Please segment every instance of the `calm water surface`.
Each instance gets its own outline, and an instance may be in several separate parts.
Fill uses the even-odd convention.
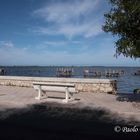
[[[74,73],[75,74],[71,77],[82,78],[83,76],[83,70],[86,69],[95,69],[100,71],[103,72],[107,70],[123,70],[125,72],[124,75],[121,76],[117,78],[112,78],[115,79],[118,81],[118,93],[129,93],[131,94],[135,88],[140,88],[140,76],[134,76],[133,74],[135,71],[140,69],[140,67],[96,67],[98,66],[94,67],[90,66],[86,67],[78,66],[80,67],[73,67]],[[54,66],[46,66],[42,67],[36,66],[15,66],[11,67],[3,67],[6,71],[6,75],[13,76],[25,76],[42,77],[56,77],[56,72],[57,68],[61,68],[60,67]],[[102,76],[101,79],[106,78],[105,76]]]

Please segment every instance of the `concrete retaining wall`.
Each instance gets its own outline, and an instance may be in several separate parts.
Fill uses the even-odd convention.
[[[93,79],[75,78],[57,78],[39,77],[32,77],[14,76],[0,76],[0,85],[13,86],[28,87],[32,87],[32,82],[53,82],[58,83],[56,82],[69,83],[74,83],[76,86],[76,90],[80,92],[84,92],[101,93],[111,93],[115,94],[117,90],[117,82],[116,80],[102,79]]]

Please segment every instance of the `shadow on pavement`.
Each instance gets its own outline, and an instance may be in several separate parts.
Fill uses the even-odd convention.
[[[65,139],[65,140],[69,139],[73,140],[85,140],[98,138],[103,137],[104,139],[113,138],[111,137],[119,138],[121,137],[130,138],[130,136],[127,132],[127,134],[120,132],[118,133],[114,131],[114,127],[119,125],[121,127],[125,126],[132,127],[136,124],[139,123],[132,120],[126,121],[121,118],[117,117],[116,116],[115,114],[111,114],[109,111],[98,108],[92,109],[88,107],[84,108],[76,107],[78,105],[70,105],[54,103],[43,103],[41,104],[35,105],[31,105],[26,108],[18,109],[13,109],[14,114],[13,112],[8,116],[4,117],[0,119],[0,139],[8,139],[12,140],[19,139],[49,139],[51,140],[56,139],[61,140]],[[5,110],[4,112],[0,112],[1,116],[7,113],[13,110]],[[135,133],[135,137],[140,136]]]

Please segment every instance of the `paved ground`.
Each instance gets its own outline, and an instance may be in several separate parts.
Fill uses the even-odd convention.
[[[106,94],[98,93],[77,93],[79,94],[75,94],[75,96],[76,100],[67,104],[68,105],[74,105],[74,107],[82,107],[80,108],[86,107],[99,108],[103,108],[108,110],[115,114],[125,117],[132,118],[132,117],[138,120],[140,120],[140,103],[131,102],[123,101],[118,101],[116,100],[117,96],[115,95]],[[25,107],[28,105],[44,103],[50,102],[48,103],[55,102],[66,105],[65,104],[67,103],[63,103],[62,100],[65,96],[65,94],[61,93],[48,93],[49,98],[40,100],[35,100],[35,96],[37,96],[37,91],[36,91],[32,88],[20,87],[4,86],[0,86],[0,111],[3,111],[7,109],[14,108],[20,108]]]

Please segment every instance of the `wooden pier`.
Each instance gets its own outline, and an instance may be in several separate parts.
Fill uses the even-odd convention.
[[[83,74],[85,78],[88,77],[101,77],[102,75],[101,71],[96,70],[92,69],[94,70],[85,69],[83,72]]]
[[[124,73],[124,71],[122,70],[116,70],[108,69],[110,70],[101,71],[94,69],[85,69],[84,68],[83,75],[86,79],[87,76],[88,78],[91,77],[99,77],[97,78],[102,77],[108,77],[109,78],[114,77],[118,77],[123,75]]]
[[[59,77],[72,77],[74,72],[73,68],[67,68],[61,67],[63,68],[57,68],[56,71],[56,76]]]
[[[124,74],[124,71],[122,70],[113,70],[109,69],[111,70],[106,70],[105,73],[105,77],[119,77]]]

